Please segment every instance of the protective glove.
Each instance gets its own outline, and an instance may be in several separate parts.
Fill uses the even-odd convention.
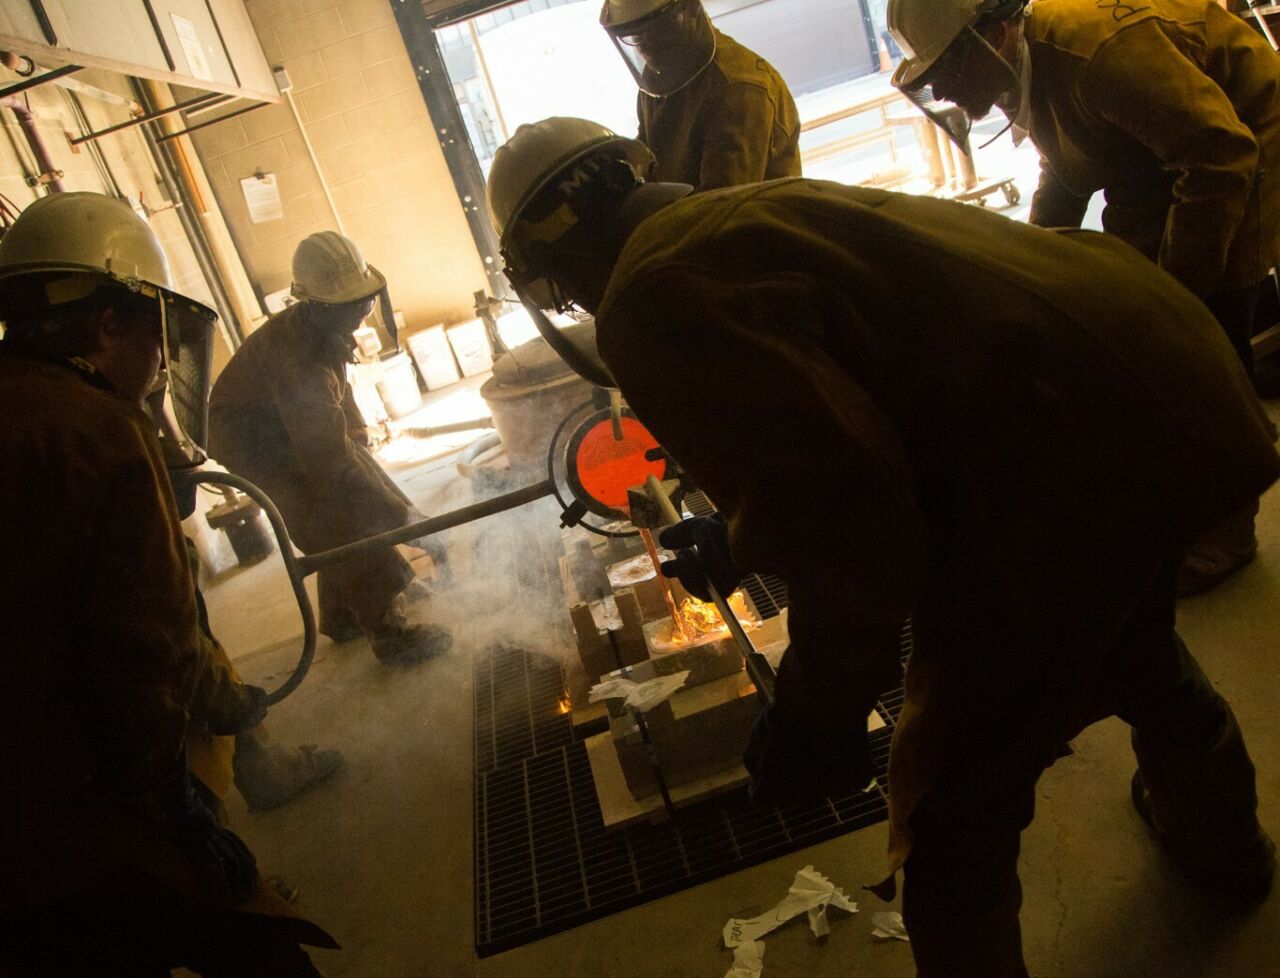
[[[743,573],[734,564],[730,554],[726,521],[721,513],[706,516],[695,516],[663,529],[659,534],[659,541],[665,548],[678,552],[676,558],[662,562],[660,566],[664,577],[678,579],[688,592],[702,602],[713,601],[708,582],[725,598],[741,584]],[[690,547],[697,547],[696,554]]]
[[[819,732],[803,729],[785,720],[775,702],[766,707],[757,718],[743,756],[744,764],[751,775],[750,795],[754,800],[785,805],[812,802],[825,798],[843,797],[865,789],[875,776],[865,723],[836,732]]]
[[[823,672],[805,676],[793,647],[786,652],[778,671],[774,689],[774,700],[758,717],[744,753],[744,763],[752,777],[751,797],[766,802],[794,804],[844,796],[864,790],[876,774],[870,750],[866,721],[880,693],[901,678],[900,666],[889,664],[880,669],[851,670],[838,677]]]
[[[221,906],[235,905],[249,898],[256,890],[259,878],[255,856],[236,834],[219,825],[214,815],[204,804],[194,790],[184,754],[173,773],[149,795],[149,807],[164,832],[187,856],[212,901]]]

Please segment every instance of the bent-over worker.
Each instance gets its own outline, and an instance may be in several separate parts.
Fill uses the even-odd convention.
[[[1280,477],[1264,414],[1234,351],[1199,300],[1128,246],[1104,234],[1039,230],[963,204],[798,178],[700,195],[681,185],[645,182],[653,161],[645,147],[582,119],[551,119],[520,129],[495,157],[487,193],[511,279],[524,295],[558,296],[595,316],[599,354],[633,410],[723,512],[736,565],[781,576],[788,586],[790,645],[747,758],[759,792],[786,797],[861,789],[872,775],[865,721],[878,696],[901,678],[899,626],[911,614],[915,643],[890,759],[891,865],[905,868],[904,911],[920,978],[1026,978],[1019,931],[1018,837],[1032,818],[1036,782],[1064,742],[1088,724],[1114,714],[1132,724],[1138,764],[1132,798],[1160,844],[1192,881],[1241,904],[1259,900],[1270,890],[1275,848],[1257,820],[1254,769],[1231,709],[1206,678],[1174,630],[1174,575],[1189,539]]]

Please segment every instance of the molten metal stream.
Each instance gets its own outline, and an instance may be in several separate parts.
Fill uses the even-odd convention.
[[[678,611],[666,577],[662,572],[656,548],[650,531],[646,529],[640,529],[640,533],[654,567],[657,578],[661,586],[666,604],[673,622],[672,638],[675,642],[682,643],[688,641],[689,637],[686,633],[683,621]]]

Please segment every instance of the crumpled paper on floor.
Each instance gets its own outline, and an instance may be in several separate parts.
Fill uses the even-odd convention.
[[[909,939],[901,913],[893,911],[891,912],[878,912],[874,914],[872,919],[873,927],[872,935],[877,938],[886,939],[895,939],[903,941],[909,941]]]
[[[749,941],[738,945],[734,950],[734,962],[724,978],[760,978],[763,966],[763,959],[765,946],[763,941]]]
[[[645,712],[668,699],[684,686],[691,671],[684,671],[670,675],[658,677],[641,683],[625,678],[617,678],[606,680],[596,685],[590,690],[589,701],[593,703],[604,699],[623,698],[625,705],[641,712]]]
[[[809,865],[798,872],[787,896],[769,911],[750,919],[730,919],[723,929],[722,936],[726,947],[735,948],[746,942],[757,940],[802,913],[806,913],[811,931],[818,937],[826,936],[830,930],[827,915],[827,907],[834,906],[849,913],[858,913],[858,906],[829,879]]]

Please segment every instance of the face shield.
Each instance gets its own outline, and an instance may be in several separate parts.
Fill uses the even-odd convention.
[[[1021,93],[1022,77],[973,26],[967,26],[938,59],[917,80],[899,86],[900,90],[927,117],[941,128],[962,152],[971,156],[969,136],[974,123],[985,117],[996,104],[1002,104],[1012,90]],[[1007,127],[982,146],[988,145],[1009,129]],[[1014,101],[1022,101],[1019,93]]]
[[[543,339],[575,372],[593,384],[607,389],[618,386],[595,346],[594,322],[577,314],[571,297],[566,296],[549,274],[554,250],[560,248],[580,223],[583,214],[592,210],[602,199],[643,185],[636,161],[608,154],[580,159],[573,168],[543,188],[531,201],[520,209],[519,216],[503,236],[502,254],[505,274]],[[549,320],[546,309],[571,317],[572,328],[563,330]]]
[[[608,389],[616,388],[617,384],[609,369],[600,356],[596,346],[594,321],[591,317],[573,315],[570,301],[563,296],[550,279],[530,272],[519,272],[519,262],[504,250],[505,274],[541,336],[556,354],[580,376],[596,386]],[[559,326],[552,322],[545,310],[555,309],[566,326]]]
[[[685,87],[713,61],[716,49],[715,35],[709,17],[699,3],[688,0],[677,0],[651,14],[626,24],[614,25],[604,22],[605,28],[642,92],[652,96],[668,96]]]
[[[164,447],[171,467],[198,466],[205,460],[204,447],[207,441],[208,413],[216,316],[212,309],[165,289],[158,289],[157,300],[160,312],[163,343],[163,364],[161,376],[165,390],[163,417],[155,417],[164,438],[175,443]]]

